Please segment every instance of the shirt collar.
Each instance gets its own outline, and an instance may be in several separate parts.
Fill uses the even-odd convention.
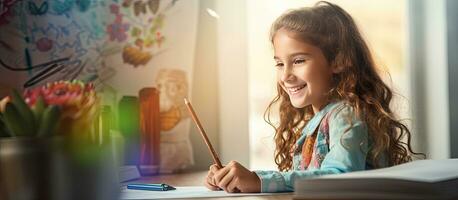
[[[316,129],[322,120],[325,115],[330,111],[337,105],[338,105],[338,102],[332,102],[326,105],[326,106],[313,116],[311,120],[309,121],[305,127],[302,132],[302,134],[304,134],[307,136],[311,135]]]

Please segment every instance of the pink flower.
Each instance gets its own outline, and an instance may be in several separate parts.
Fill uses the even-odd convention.
[[[98,98],[92,84],[88,84],[78,81],[57,81],[59,82],[50,83],[44,86],[24,91],[24,96],[26,103],[33,107],[41,95],[46,105],[59,105],[61,108],[61,122],[58,128],[58,133],[62,133],[66,132],[75,133],[89,131],[90,128],[98,113]]]
[[[122,15],[116,15],[116,17],[115,21],[111,24],[107,25],[107,32],[108,32],[110,37],[110,41],[118,40],[116,41],[121,42],[122,42],[126,40],[127,38],[127,34],[125,33],[129,30],[130,26],[128,23],[122,23]]]

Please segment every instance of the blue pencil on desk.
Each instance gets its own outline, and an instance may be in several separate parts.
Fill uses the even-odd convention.
[[[163,191],[173,190],[177,189],[169,185],[165,184],[146,184],[136,183],[134,184],[129,184],[127,185],[127,189],[140,190],[157,191]]]

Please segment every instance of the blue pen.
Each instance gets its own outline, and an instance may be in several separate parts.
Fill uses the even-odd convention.
[[[129,184],[127,185],[127,189],[141,190],[158,191],[163,191],[173,190],[177,189],[169,185],[165,184],[147,184],[135,183],[133,184]]]

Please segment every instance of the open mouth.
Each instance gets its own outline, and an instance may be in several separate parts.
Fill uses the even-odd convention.
[[[293,87],[287,87],[288,92],[291,94],[296,94],[298,93],[308,85],[306,84],[302,84],[304,85],[301,85]]]

